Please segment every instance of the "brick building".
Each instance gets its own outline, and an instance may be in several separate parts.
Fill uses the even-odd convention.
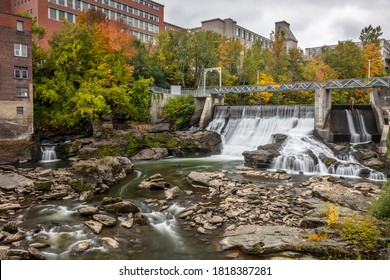
[[[14,15],[8,13],[0,12],[0,91],[0,147],[0,162],[13,150],[17,149],[17,141],[29,141],[33,133],[33,105],[32,82],[32,46],[31,19]],[[11,141],[12,150],[10,150],[7,145],[7,141]],[[14,154],[7,157],[16,157]]]
[[[135,36],[144,42],[148,41],[154,37],[158,33],[165,30],[164,17],[164,6],[156,2],[148,0],[0,0],[0,10],[2,5],[4,10],[9,9],[9,12],[15,14],[21,11],[27,12],[37,19],[38,24],[44,26],[48,31],[42,46],[47,46],[48,39],[52,36],[53,32],[61,30],[62,20],[65,19],[72,23],[76,22],[77,15],[82,11],[86,11],[92,8],[103,12],[110,20],[117,20],[121,19],[130,26],[130,29]]]

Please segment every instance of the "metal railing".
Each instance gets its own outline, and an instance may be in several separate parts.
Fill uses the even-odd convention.
[[[197,90],[182,90],[181,94],[192,94],[196,95],[201,94],[223,94],[234,93],[239,94],[255,92],[281,92],[304,91],[322,89],[332,90],[339,89],[373,88],[390,88],[390,76],[386,77],[379,77],[359,79],[330,80],[326,81],[298,82],[286,83],[263,85],[244,85],[240,86],[218,87],[207,88],[206,90],[201,89]],[[164,93],[170,93],[166,89]]]

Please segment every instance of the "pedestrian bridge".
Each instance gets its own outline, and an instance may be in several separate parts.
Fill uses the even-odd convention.
[[[173,97],[177,94],[189,94],[194,95],[197,105],[197,109],[202,111],[199,126],[200,129],[204,129],[213,116],[213,110],[216,105],[224,105],[224,94],[238,94],[268,92],[274,93],[281,92],[308,91],[314,91],[315,99],[315,115],[314,119],[315,125],[314,130],[316,135],[326,140],[330,139],[329,133],[330,133],[327,123],[332,106],[332,90],[363,89],[371,89],[371,106],[377,121],[377,126],[382,134],[381,140],[381,144],[387,151],[387,143],[388,139],[389,125],[384,122],[384,111],[388,111],[390,117],[390,108],[382,110],[386,99],[382,96],[378,96],[378,90],[390,89],[390,76],[387,77],[379,77],[359,79],[330,80],[324,81],[310,81],[286,83],[263,85],[259,84],[255,85],[248,85],[221,87],[209,87],[205,89],[191,90],[182,90],[176,86],[174,91],[167,90],[155,87],[150,88],[152,92],[163,94],[168,98]],[[163,97],[159,102],[165,101]]]
[[[273,93],[280,92],[306,91],[323,89],[327,90],[373,88],[390,88],[390,76],[386,77],[379,77],[359,79],[348,79],[336,80],[297,82],[263,85],[259,84],[253,85],[229,86],[225,87],[209,87],[205,89],[191,90],[186,90],[188,89],[181,90],[181,94],[191,94],[195,95],[208,94],[230,94],[228,93],[242,94],[256,92],[269,92]],[[171,91],[156,87],[152,87],[151,90],[156,93],[171,93]]]

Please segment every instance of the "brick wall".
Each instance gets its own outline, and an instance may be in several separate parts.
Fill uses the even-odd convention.
[[[0,139],[28,139],[33,134],[33,98],[32,75],[32,48],[31,19],[10,14],[0,12],[0,80]],[[22,44],[27,46],[27,57],[19,57],[14,55],[14,44]],[[18,79],[14,77],[14,71],[15,67],[22,67],[28,70],[28,79]],[[17,88],[28,88],[28,95],[25,97],[18,97],[16,94]],[[23,31],[17,31],[17,21],[23,22]]]

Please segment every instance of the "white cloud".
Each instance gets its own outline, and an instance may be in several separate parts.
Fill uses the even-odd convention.
[[[348,40],[358,40],[361,29],[370,24],[382,27],[384,38],[390,39],[390,23],[389,19],[390,0],[346,0],[342,1],[336,0],[251,0],[155,0],[165,6],[165,21],[187,28],[201,26],[201,21],[216,18],[233,18],[240,25],[267,37],[274,28],[274,22],[284,20],[291,24],[291,29],[298,40],[301,48],[335,44],[339,41]]]

